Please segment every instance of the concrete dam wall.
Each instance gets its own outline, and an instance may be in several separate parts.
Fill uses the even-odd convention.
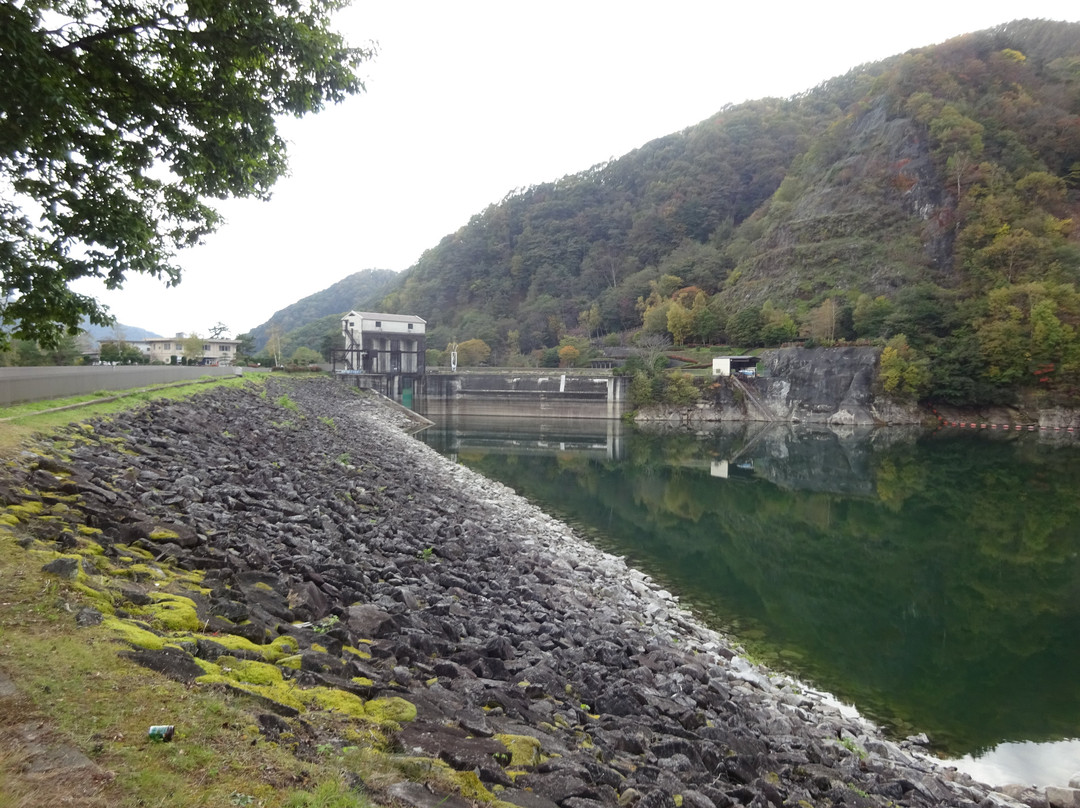
[[[415,393],[414,409],[425,414],[450,414],[529,418],[534,417],[596,418],[619,419],[628,409],[628,378],[607,374],[569,373],[556,369],[542,372],[518,370],[502,372],[427,373]]]

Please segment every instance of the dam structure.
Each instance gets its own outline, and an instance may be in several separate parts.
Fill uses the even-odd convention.
[[[627,377],[614,375],[605,370],[535,369],[515,369],[446,372],[430,369],[423,380],[421,397],[426,414],[452,414],[526,418],[550,417],[619,419],[630,409]]]
[[[412,409],[415,405],[429,413],[518,417],[620,418],[628,408],[628,379],[614,376],[608,369],[458,369],[455,343],[449,371],[426,366],[426,320],[414,315],[373,312],[351,311],[341,319],[341,331],[345,347],[331,352],[332,370],[343,382],[378,392]]]
[[[336,375],[344,383],[364,389],[372,389],[426,415],[528,418],[576,418],[619,419],[629,411],[628,377],[614,375],[608,370],[584,369],[555,369],[490,368],[453,371],[429,367],[423,375],[413,375],[404,378],[395,374],[336,370]]]

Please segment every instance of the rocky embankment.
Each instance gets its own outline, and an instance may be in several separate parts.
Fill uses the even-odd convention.
[[[27,454],[0,484],[4,520],[29,551],[46,553],[47,570],[70,579],[92,604],[77,619],[111,625],[139,663],[182,681],[248,694],[265,738],[304,749],[346,740],[317,734],[311,711],[334,710],[378,731],[385,754],[429,763],[414,772],[443,771],[455,794],[405,779],[375,796],[413,806],[460,805],[493,798],[528,808],[795,806],[934,806],[1047,805],[1046,793],[1015,789],[1010,798],[927,760],[914,740],[895,744],[863,720],[848,718],[799,683],[751,664],[623,561],[600,552],[504,487],[452,463],[406,435],[401,413],[328,380],[267,381],[262,388],[220,388],[183,402],[158,401],[124,417],[74,429],[64,457]]]

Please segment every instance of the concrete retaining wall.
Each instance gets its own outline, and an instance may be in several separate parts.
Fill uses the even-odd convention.
[[[88,394],[97,391],[124,390],[195,379],[207,376],[226,376],[241,372],[241,368],[204,366],[192,367],[164,365],[160,366],[28,367],[0,368],[0,407],[17,403]]]

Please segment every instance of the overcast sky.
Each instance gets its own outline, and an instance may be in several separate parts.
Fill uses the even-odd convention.
[[[276,311],[365,267],[406,270],[428,249],[513,190],[573,174],[703,120],[728,104],[769,96],[788,97],[861,64],[1022,17],[1078,21],[1080,9],[1073,0],[870,3],[712,2],[689,0],[644,3],[633,0],[457,1],[358,0],[339,16],[338,26],[354,45],[377,41],[380,54],[364,68],[367,92],[315,116],[281,123],[290,145],[291,175],[278,183],[271,202],[232,201],[219,205],[227,223],[201,246],[180,254],[185,279],[172,290],[157,281],[133,276],[119,293],[81,285],[80,290],[99,295],[121,322],[165,334],[199,331],[223,321],[235,336],[264,322]]]

